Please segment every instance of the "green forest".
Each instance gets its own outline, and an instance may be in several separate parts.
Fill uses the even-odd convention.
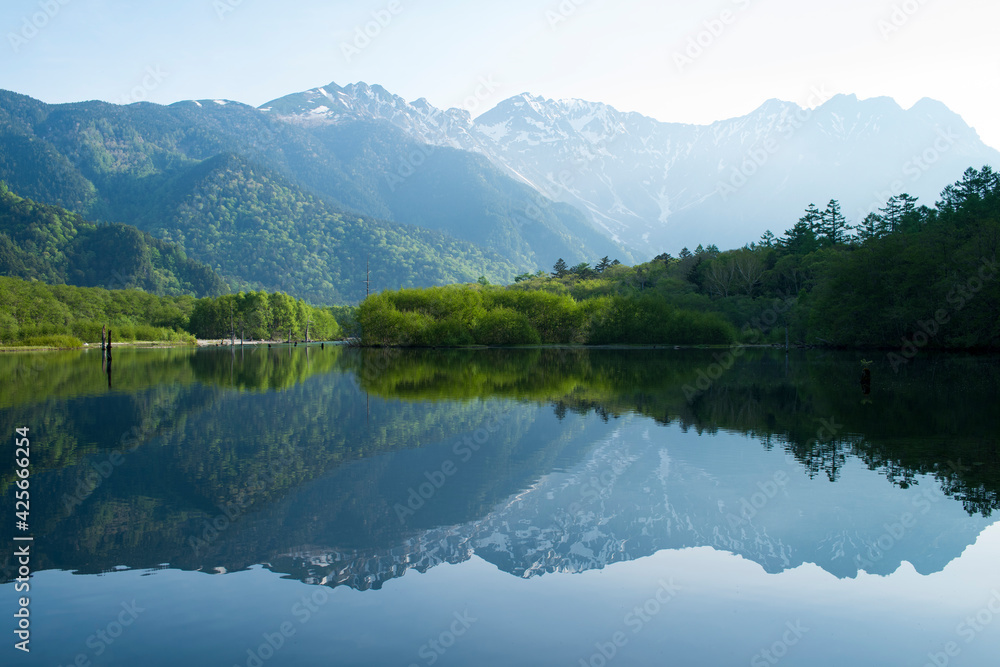
[[[133,288],[164,295],[194,294],[198,296],[223,294],[228,290],[227,284],[212,269],[187,257],[180,246],[160,240],[131,226],[118,223],[100,225],[83,220],[80,216],[57,206],[43,204],[18,196],[0,180],[0,275],[59,284],[125,289]]]
[[[126,223],[182,247],[189,257],[207,264],[235,289],[287,292],[315,304],[358,302],[367,294],[362,281],[370,264],[372,285],[380,289],[473,281],[482,274],[494,282],[509,282],[517,273],[553,262],[557,253],[579,260],[594,253],[626,252],[595,229],[581,212],[566,204],[554,204],[528,186],[507,177],[481,157],[446,148],[428,153],[418,171],[397,184],[385,178],[423,146],[387,125],[346,124],[315,130],[282,122],[245,105],[134,105],[123,107],[97,102],[51,105],[14,93],[0,90],[0,177],[19,195],[62,207],[93,221]]]
[[[249,292],[197,299],[191,295],[175,296],[156,296],[140,290],[114,290],[47,284],[0,276],[0,345],[16,346],[77,347],[85,343],[100,343],[103,326],[110,327],[114,342],[149,341],[174,341],[194,344],[194,337],[213,339],[226,338],[235,333],[236,339],[305,340],[307,333],[311,340],[331,340],[340,337],[341,331],[330,308],[317,308],[283,293]]]
[[[586,343],[686,344],[785,343],[826,346],[898,348],[900,364],[924,347],[955,349],[995,349],[1000,347],[1000,286],[996,265],[1000,231],[1000,177],[989,166],[967,170],[959,182],[947,187],[934,207],[922,205],[906,193],[895,196],[854,226],[848,223],[837,200],[830,200],[823,209],[811,203],[797,222],[779,237],[768,231],[757,241],[735,250],[721,251],[714,245],[681,250],[677,257],[664,253],[647,263],[629,267],[605,257],[598,262],[570,266],[560,259],[549,273],[521,274],[506,288],[481,284],[384,292],[367,299],[357,312],[365,344],[423,346],[481,344]]]
[[[849,224],[836,199],[821,208],[810,203],[799,220],[779,237],[768,231],[759,240],[736,250],[720,251],[714,244],[662,255],[632,267],[607,257],[570,266],[560,258],[549,272],[522,273],[506,286],[491,285],[487,275],[472,283],[382,291],[371,295],[357,308],[311,305],[324,294],[333,295],[349,275],[328,273],[327,239],[320,235],[310,240],[314,253],[303,255],[290,246],[271,268],[324,255],[314,272],[319,283],[290,282],[288,291],[265,291],[243,284],[234,295],[215,270],[187,258],[181,246],[189,237],[163,242],[124,224],[92,224],[65,210],[19,197],[0,183],[0,276],[0,334],[0,344],[69,346],[98,341],[104,324],[116,328],[116,340],[191,341],[191,337],[284,340],[330,340],[344,335],[359,336],[364,345],[427,346],[566,344],[659,344],[682,345],[779,344],[895,348],[897,365],[913,357],[920,348],[993,349],[1000,347],[1000,288],[996,264],[1000,232],[1000,177],[989,167],[970,169],[930,208],[906,194],[896,195],[855,225]],[[241,241],[211,247],[235,266],[252,250],[258,263],[272,260],[258,248],[282,246],[277,238],[239,232],[244,222],[209,217],[200,231],[192,209],[189,233],[202,235],[222,223]],[[264,187],[228,162],[226,176],[215,181],[233,200]],[[266,195],[273,208],[282,199],[280,187]],[[395,267],[415,276],[420,270],[403,262]],[[314,219],[323,211],[319,208],[299,213]],[[345,217],[333,216],[329,224],[348,223]]]

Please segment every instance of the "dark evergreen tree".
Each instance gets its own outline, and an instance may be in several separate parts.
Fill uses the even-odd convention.
[[[807,207],[804,215],[800,218],[800,222],[804,222],[813,235],[818,238],[822,233],[820,227],[821,225],[822,215],[814,203],[810,203]]]
[[[782,249],[793,255],[804,255],[814,251],[818,246],[818,242],[815,234],[805,219],[800,219],[791,229],[786,231],[779,243]]]
[[[840,204],[836,199],[831,199],[826,208],[820,215],[819,228],[819,234],[824,244],[834,246],[846,243],[848,231],[852,228],[847,223],[845,216],[842,214]]]
[[[868,214],[860,224],[857,229],[859,240],[864,243],[881,238],[884,234],[885,224],[884,218],[873,212]]]

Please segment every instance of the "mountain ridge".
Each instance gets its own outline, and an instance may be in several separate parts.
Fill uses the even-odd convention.
[[[1000,153],[982,143],[978,134],[941,102],[924,97],[906,110],[890,97],[859,98],[855,95],[814,92],[812,108],[772,98],[747,114],[702,125],[661,121],[634,111],[622,112],[607,104],[571,98],[555,100],[525,92],[509,97],[476,117],[461,109],[438,109],[422,98],[410,103],[378,86],[361,82],[340,86],[334,83],[279,98],[258,108],[286,122],[317,125],[343,123],[358,117],[386,120],[416,140],[482,154],[498,167],[548,197],[577,207],[608,236],[644,257],[704,242],[738,247],[756,238],[768,227],[792,224],[807,203],[837,197],[857,221],[886,201],[879,192],[910,193],[930,202],[971,164],[997,163]],[[886,184],[870,193],[870,183]]]

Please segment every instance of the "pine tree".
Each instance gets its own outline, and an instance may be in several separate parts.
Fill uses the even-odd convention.
[[[900,230],[902,215],[902,205],[898,197],[894,196],[888,199],[885,205],[879,209],[883,225],[883,234],[889,234],[894,233]]]
[[[863,243],[880,238],[884,235],[885,225],[884,218],[873,212],[867,215],[859,225],[857,229],[859,240]]]
[[[815,250],[818,244],[815,234],[810,227],[808,222],[804,219],[800,219],[793,227],[785,232],[782,239],[779,241],[779,245],[793,255],[805,255]]]
[[[769,230],[768,230],[761,236],[759,244],[761,247],[768,248],[773,248],[777,245],[777,240],[774,234]]]
[[[838,245],[846,243],[847,239],[847,232],[851,229],[841,211],[841,206],[837,200],[831,199],[828,204],[826,209],[820,214],[819,233],[826,244],[831,245]]]
[[[810,203],[806,209],[804,214],[799,221],[805,223],[808,228],[816,238],[822,234],[820,227],[822,215],[815,205],[816,204]]]
[[[563,258],[559,258],[555,264],[553,268],[553,276],[560,278],[565,276],[568,270],[567,264]]]

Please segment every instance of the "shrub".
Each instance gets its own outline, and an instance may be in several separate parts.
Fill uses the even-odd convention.
[[[102,324],[93,321],[83,320],[79,320],[72,323],[70,327],[72,334],[78,338],[88,343],[99,343],[101,339],[102,328]]]
[[[509,308],[501,307],[483,314],[477,322],[473,330],[473,336],[476,343],[484,345],[503,345],[536,344],[541,343],[541,338],[537,330],[533,327],[525,315]]]
[[[476,342],[468,327],[456,317],[450,317],[433,323],[424,331],[422,344],[432,346],[446,346],[450,347],[472,345]]]
[[[17,346],[36,347],[75,348],[83,346],[83,341],[73,336],[56,334],[34,336],[23,339],[14,344]]]

